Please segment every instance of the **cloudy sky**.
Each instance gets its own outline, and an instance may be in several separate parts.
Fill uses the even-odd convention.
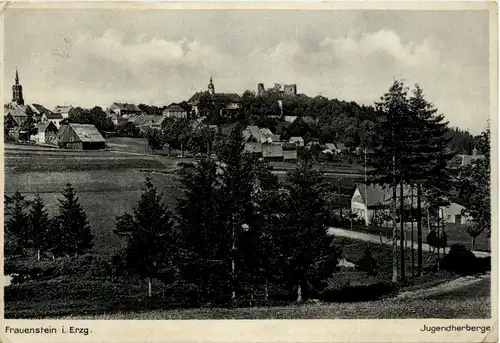
[[[297,84],[298,92],[313,96],[318,95],[370,105],[386,91],[394,79],[403,79],[409,85],[419,83],[428,97],[453,125],[478,133],[485,127],[489,112],[489,58],[488,11],[423,11],[227,10],[155,10],[37,10],[7,9],[5,16],[5,74],[4,91],[9,101],[16,67],[18,67],[26,103],[42,103],[47,107],[66,104],[87,107],[98,105],[106,107],[115,101],[162,105],[186,100],[196,91],[205,90],[212,74],[217,92],[242,92],[247,89],[256,90],[259,81],[270,87],[275,82]]]

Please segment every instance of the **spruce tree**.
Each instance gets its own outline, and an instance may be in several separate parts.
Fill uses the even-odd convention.
[[[26,210],[29,203],[23,195],[17,190],[12,197],[6,196],[5,199],[5,212],[6,216],[4,237],[5,239],[5,254],[8,255],[20,254],[28,247],[27,243],[29,228],[29,219]]]
[[[196,287],[199,301],[201,303],[216,301],[218,297],[229,296],[231,279],[230,269],[228,265],[228,257],[231,253],[231,236],[227,233],[221,213],[223,204],[221,200],[221,184],[218,174],[220,170],[213,160],[204,157],[193,170],[184,173],[180,180],[184,194],[178,201],[176,210],[177,220],[176,238],[178,247],[177,264],[180,270],[183,280]]]
[[[421,275],[422,271],[423,258],[422,243],[422,214],[421,209],[422,187],[424,187],[426,193],[432,193],[434,197],[428,198],[430,203],[437,198],[441,198],[447,195],[452,187],[451,178],[447,168],[448,161],[452,158],[453,154],[449,151],[448,146],[450,141],[448,123],[444,121],[444,116],[441,114],[437,114],[437,110],[431,103],[426,100],[422,89],[416,84],[409,101],[409,109],[413,125],[413,137],[407,153],[407,160],[405,166],[405,178],[408,183],[417,184],[417,275]]]
[[[152,182],[149,176],[145,179],[145,185],[138,204],[134,209],[132,214],[125,214],[117,218],[116,234],[126,238],[126,245],[124,253],[127,267],[131,272],[136,273],[142,277],[147,278],[148,284],[148,296],[152,297],[152,279],[158,276],[161,271],[172,267],[174,251],[175,247],[173,239],[173,216],[166,206],[162,201],[162,196],[157,191]]]
[[[282,269],[285,283],[296,288],[298,302],[325,287],[325,281],[336,269],[340,253],[333,245],[333,237],[327,236],[328,218],[328,213],[324,198],[323,178],[320,172],[312,170],[311,164],[302,164],[295,169],[287,173],[284,189],[286,193],[285,197],[286,205],[283,223],[275,232],[278,249],[278,264]]]
[[[407,96],[407,90],[403,83],[399,81],[394,81],[388,92],[381,97],[380,102],[376,102],[376,109],[379,114],[379,117],[375,126],[376,133],[376,142],[373,148],[373,152],[370,156],[370,162],[374,169],[371,173],[372,178],[370,182],[382,185],[384,187],[391,184],[392,190],[392,215],[393,233],[392,237],[393,243],[393,274],[392,281],[397,283],[397,225],[396,221],[397,193],[397,187],[402,185],[404,179],[403,174],[403,167],[405,164],[405,152],[411,144],[412,130],[412,124],[409,120],[409,110]],[[404,281],[404,267],[403,220],[401,220],[401,247],[400,251],[401,267],[401,280]],[[402,212],[400,216],[402,218]]]
[[[59,213],[56,218],[57,228],[60,232],[61,239],[64,245],[61,250],[68,255],[79,255],[87,252],[93,247],[93,236],[86,215],[72,186],[68,183],[62,192],[63,198],[59,200]]]
[[[48,247],[48,237],[50,226],[49,216],[42,198],[37,194],[31,204],[31,208],[29,214],[29,223],[30,227],[29,234],[29,240],[31,244],[31,247],[37,251],[37,259],[40,260],[40,256],[41,252],[44,248]]]

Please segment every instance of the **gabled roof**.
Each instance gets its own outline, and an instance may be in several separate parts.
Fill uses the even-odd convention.
[[[62,120],[63,118],[61,114],[61,113],[48,112],[46,113],[45,113],[41,116],[45,116],[48,120]]]
[[[289,142],[299,142],[304,143],[304,139],[302,137],[298,136],[293,136],[292,138],[291,136]]]
[[[27,110],[28,106],[24,105],[20,105],[14,102],[10,102],[12,103],[5,104],[4,107],[4,112],[5,116],[9,114],[13,116],[23,117],[27,117]]]
[[[57,113],[61,113],[59,114],[65,113],[69,113],[69,111],[73,108],[70,104],[69,106],[56,106],[53,110],[52,112]]]
[[[117,108],[121,110],[130,111],[141,112],[141,110],[134,104],[122,103],[118,103],[114,102],[111,106]]]
[[[185,109],[176,104],[172,104],[168,106],[164,112],[168,111],[173,112],[188,112]]]
[[[390,185],[383,186],[379,185],[369,185],[367,186],[363,183],[359,183],[356,185],[364,201],[366,204],[365,193],[368,199],[368,207],[379,206],[385,206],[390,205],[392,198],[393,194],[393,190]],[[411,188],[407,185],[403,185],[403,197],[407,197],[410,198],[411,194]],[[399,199],[400,193],[400,187],[398,184],[397,189],[397,196]],[[416,190],[414,190],[414,196],[416,196]]]
[[[37,127],[38,132],[45,132],[49,129],[51,129],[55,132],[57,132],[58,131],[56,126],[51,122],[41,122],[36,124],[36,129]]]
[[[283,157],[283,149],[281,144],[270,144],[268,145],[263,145],[262,148],[263,157]]]
[[[262,153],[263,151],[262,144],[259,142],[247,142],[249,143],[245,143],[244,151],[251,153]]]
[[[336,145],[338,150],[345,150],[347,149],[345,144],[343,143],[337,143]]]
[[[214,97],[224,97],[228,99],[229,101],[234,102],[236,103],[241,102],[241,96],[235,93],[216,93],[215,92]],[[188,101],[188,103],[194,103],[198,102],[203,95],[207,95],[211,94],[207,91],[204,91],[200,92],[196,92]]]
[[[325,143],[324,145],[326,148],[327,149],[333,152],[334,151],[338,150],[337,149],[336,145],[333,143]]]
[[[150,120],[153,116],[154,115],[139,115],[141,116],[136,116],[129,119],[129,121],[138,126],[143,125]]]
[[[70,124],[62,126],[59,135],[67,129],[72,128],[81,142],[105,142],[105,140],[94,125],[90,124],[82,124],[70,123]]]
[[[37,113],[41,115],[41,114],[53,112],[43,106],[39,104],[31,104],[30,107]]]

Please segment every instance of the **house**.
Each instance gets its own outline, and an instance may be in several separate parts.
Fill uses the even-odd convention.
[[[105,113],[106,113],[107,117],[112,121],[115,126],[119,126],[129,121],[129,119],[127,118],[122,117],[116,113],[108,109]]]
[[[257,156],[262,156],[263,148],[262,143],[258,142],[246,142],[244,147],[244,151],[249,153],[259,155]]]
[[[351,213],[356,215],[360,218],[364,219],[367,226],[371,223],[374,213],[378,210],[389,213],[390,208],[393,197],[393,190],[389,186],[383,187],[379,185],[366,185],[362,183],[357,184],[351,200]],[[407,198],[411,198],[411,188],[405,184],[403,187],[403,197]],[[398,185],[397,192],[397,197],[400,198],[400,189]],[[414,208],[416,206],[415,202]]]
[[[188,103],[191,107],[195,113],[195,115],[199,115],[200,109],[199,107],[201,99],[205,97],[205,100],[215,102],[224,103],[225,105],[223,109],[221,107],[221,113],[224,109],[228,113],[241,108],[241,96],[235,93],[215,93],[215,87],[213,83],[212,76],[210,82],[208,86],[208,90],[195,93],[188,101]]]
[[[40,122],[43,114],[53,112],[39,104],[30,104],[32,105],[28,105],[33,112],[34,114],[34,116],[37,122]]]
[[[248,126],[242,133],[244,138],[246,142],[253,142],[268,143],[279,142],[279,136],[272,133],[269,129],[265,128],[260,128],[256,126]]]
[[[347,148],[345,144],[343,143],[338,143],[336,144],[337,150],[337,154],[343,153],[347,151]]]
[[[303,147],[304,145],[304,141],[302,137],[292,137],[289,139],[289,143],[295,144],[297,146]]]
[[[18,104],[14,102],[12,102],[4,105],[4,125],[5,125],[11,128],[14,127],[18,127],[22,125],[27,119],[30,112],[27,106]]]
[[[150,129],[161,129],[162,127],[163,122],[168,118],[162,115],[150,115],[149,118],[140,125],[139,126],[140,128],[145,130],[149,128]]]
[[[52,112],[57,113],[59,113],[62,117],[64,119],[69,118],[69,113],[71,109],[73,109],[74,108],[70,105],[71,106],[56,106],[53,110]]]
[[[171,118],[182,119],[187,118],[188,114],[188,112],[183,108],[176,104],[170,104],[162,113],[164,117]]]
[[[284,143],[282,144],[283,154],[283,160],[286,162],[295,162],[298,160],[297,151],[297,147],[295,144],[291,143]]]
[[[128,118],[130,117],[137,116],[142,114],[142,110],[135,105],[134,104],[122,103],[113,103],[109,108],[109,110],[113,112],[122,117]]]
[[[298,118],[298,116],[286,115],[282,117],[285,122],[292,123]]]
[[[461,165],[464,166],[468,165],[479,159],[483,159],[486,157],[483,155],[479,155],[477,150],[478,149],[474,148],[472,154],[473,155],[459,155],[461,159]]]
[[[59,129],[61,125],[61,121],[64,119],[60,113],[48,112],[47,113],[43,113],[41,118],[41,122],[51,122]]]
[[[283,149],[281,144],[264,144],[266,145],[262,145],[262,156],[265,160],[272,161],[283,161]]]
[[[465,208],[462,205],[452,202],[445,206],[440,206],[439,208],[443,219],[445,223],[459,224],[463,225],[472,220],[471,216],[463,215],[462,212]]]
[[[46,122],[41,122],[36,124],[37,133],[31,136],[31,140],[37,143],[48,144],[57,144],[57,139],[58,129],[54,123],[49,121],[44,121]]]
[[[328,153],[335,153],[337,150],[337,148],[335,144],[333,143],[325,143],[324,146],[325,150],[328,150]]]
[[[93,124],[79,124],[71,123],[66,125],[62,125],[57,135],[57,140],[60,147],[68,149],[79,150],[91,150],[106,149],[106,141]]]

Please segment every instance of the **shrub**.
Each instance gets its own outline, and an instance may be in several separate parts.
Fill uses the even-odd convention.
[[[372,256],[372,252],[370,247],[369,246],[365,248],[365,250],[363,256],[357,261],[358,269],[365,272],[369,275],[374,276],[378,274],[378,269],[377,260]]]
[[[328,288],[321,292],[319,296],[320,300],[328,302],[356,302],[377,300],[396,293],[397,291],[397,285],[390,283],[375,283],[375,284],[355,286],[351,286],[347,285],[336,288]]]
[[[445,256],[441,263],[441,268],[444,270],[455,273],[461,275],[469,275],[474,274],[479,272],[480,268],[478,268],[479,264],[474,254],[468,249],[463,245],[456,244],[451,246],[449,253]]]

